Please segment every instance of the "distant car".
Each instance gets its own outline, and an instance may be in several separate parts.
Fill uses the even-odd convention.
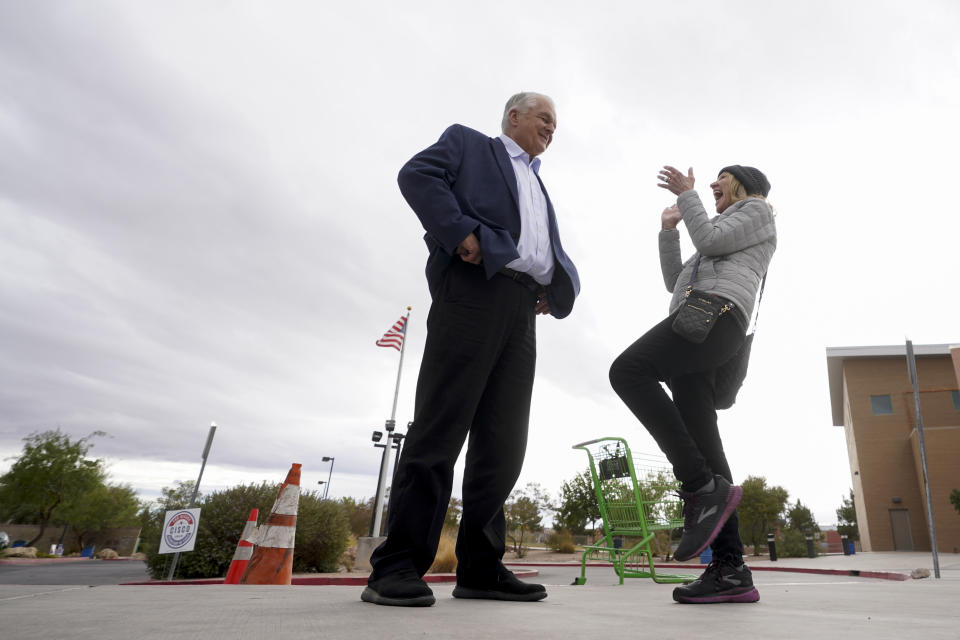
[[[0,531],[0,551],[8,547],[10,543],[10,539],[8,534],[6,532]]]

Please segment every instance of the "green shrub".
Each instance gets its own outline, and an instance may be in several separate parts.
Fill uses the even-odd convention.
[[[801,531],[793,529],[789,529],[782,532],[782,539],[777,540],[777,549],[778,555],[785,557],[808,557],[806,538],[806,534]],[[818,555],[819,545],[818,537],[815,533],[813,544],[814,556]]]
[[[373,512],[373,498],[365,501],[360,500],[350,497],[342,497],[339,502],[344,510],[349,522],[350,530],[354,537],[360,537],[367,536],[370,530]]]
[[[318,491],[301,495],[298,512],[294,559],[293,564],[294,572],[313,572],[332,573],[338,570],[340,557],[349,545],[350,533],[350,525],[343,506],[337,502],[320,499]]]
[[[672,530],[656,530],[652,541],[651,542],[651,549],[654,555],[665,558],[672,552],[671,539]]]
[[[259,523],[263,523],[274,504],[279,488],[278,484],[261,483],[260,485],[239,485],[204,497],[196,506],[202,508],[194,551],[180,554],[175,577],[181,579],[225,577],[250,512],[254,508],[259,509]],[[174,554],[157,554],[165,512],[162,506],[145,517],[141,535],[145,543],[140,548],[147,556],[147,566],[153,579],[166,579]],[[179,508],[174,504],[171,509]]]
[[[258,524],[262,525],[270,513],[278,494],[280,484],[262,483],[258,485],[240,485],[205,496],[195,505],[202,509],[194,551],[181,554],[175,576],[179,579],[216,578],[226,575],[251,509],[259,509]],[[344,506],[337,502],[321,500],[318,492],[302,493],[299,501],[293,565],[294,572],[337,572],[340,557],[349,544],[350,528]],[[145,512],[141,515],[143,525],[141,550],[145,553],[148,570],[154,579],[166,579],[174,554],[157,554],[163,521],[166,509],[186,508],[183,504],[169,503]]]
[[[560,553],[574,553],[576,549],[572,538],[572,534],[566,530],[560,529],[550,533],[546,540],[547,547],[553,551]]]

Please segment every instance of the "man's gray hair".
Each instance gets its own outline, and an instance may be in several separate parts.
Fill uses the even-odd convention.
[[[502,121],[502,132],[506,133],[509,122],[509,112],[515,109],[521,113],[525,113],[536,106],[538,99],[541,99],[549,103],[551,107],[555,109],[553,101],[549,96],[543,94],[532,92],[520,92],[510,97],[507,102],[504,109]]]

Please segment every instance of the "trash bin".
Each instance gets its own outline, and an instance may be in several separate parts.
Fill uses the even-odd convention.
[[[710,564],[712,561],[712,549],[708,546],[700,555],[700,564]]]
[[[81,552],[81,557],[92,558],[95,550],[95,545],[90,545],[83,548]]]
[[[854,555],[855,553],[855,545],[854,541],[849,541],[848,543],[848,547],[849,551],[848,555]]]

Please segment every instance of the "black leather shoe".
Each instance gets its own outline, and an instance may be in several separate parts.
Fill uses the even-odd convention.
[[[494,583],[478,584],[459,579],[457,585],[453,591],[453,597],[459,598],[486,599],[512,601],[537,601],[547,597],[547,593],[543,585],[523,582],[516,578],[513,573],[505,568],[501,568]]]
[[[389,574],[378,579],[369,581],[361,596],[361,600],[379,605],[398,606],[431,606],[436,602],[432,591],[425,581],[412,572],[406,571],[401,573]]]

